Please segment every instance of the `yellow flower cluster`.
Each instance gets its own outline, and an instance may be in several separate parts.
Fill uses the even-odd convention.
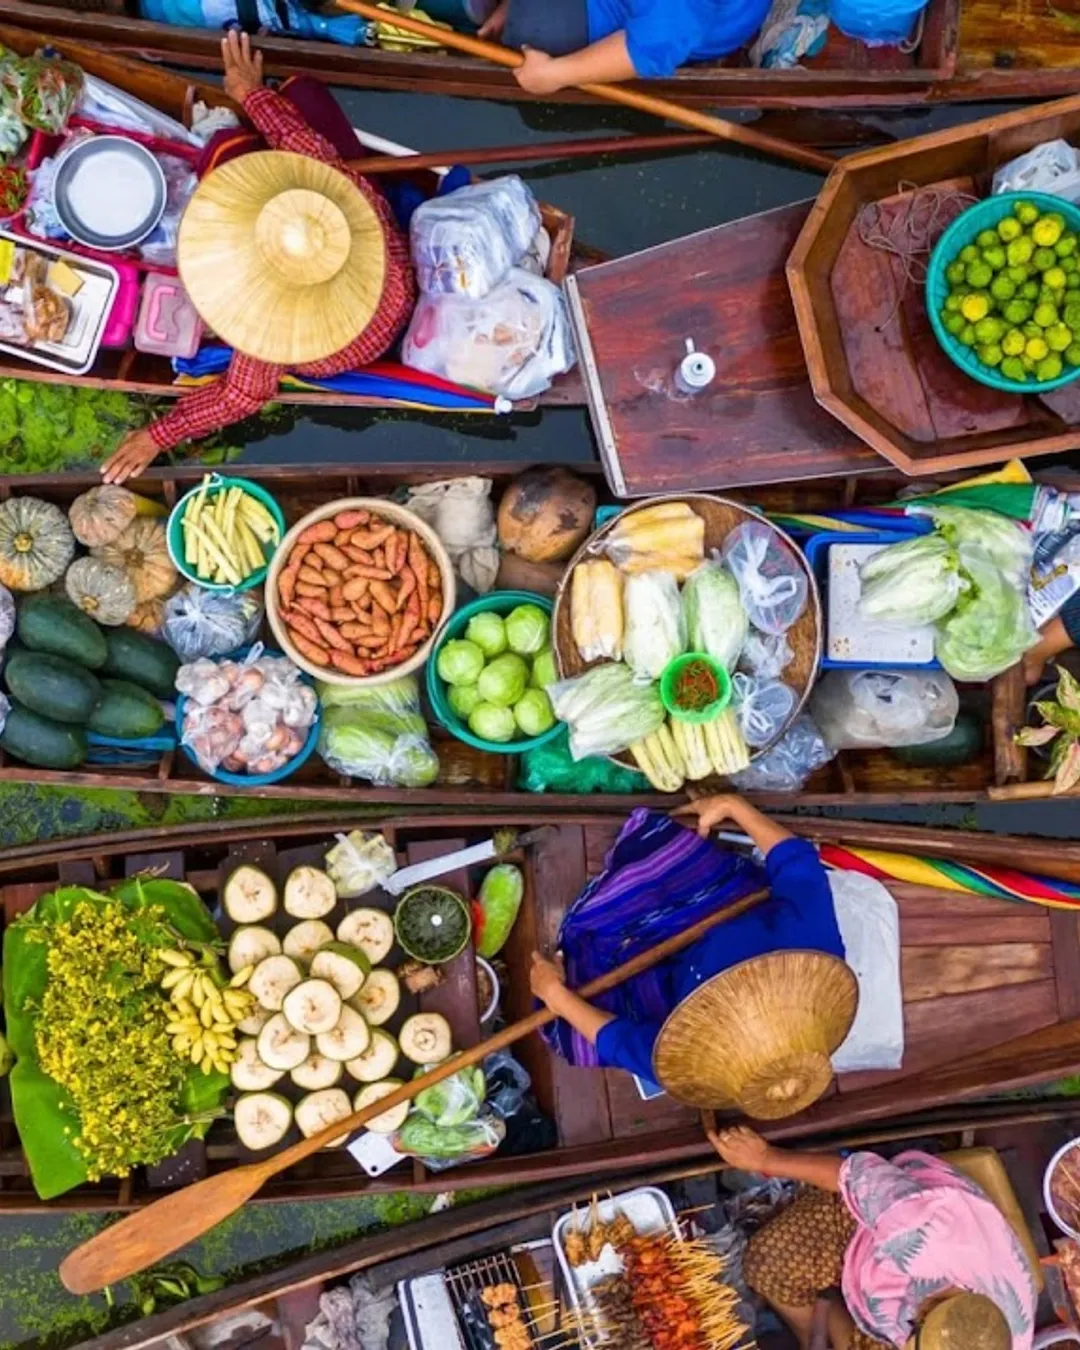
[[[168,1032],[169,1010],[159,988],[161,964],[153,946],[140,941],[122,904],[98,902],[77,905],[68,921],[51,926],[48,938],[48,980],[37,1022],[36,1044],[42,1068],[68,1092],[82,1129],[73,1141],[85,1159],[91,1181],[106,1175],[125,1176],[134,1165],[155,1163],[169,1152],[169,1133],[178,1123],[178,1101],[185,1072],[171,1048]],[[144,919],[163,917],[144,910]]]

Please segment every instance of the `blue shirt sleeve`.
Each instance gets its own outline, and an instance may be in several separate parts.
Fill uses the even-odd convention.
[[[766,856],[765,862],[771,893],[775,899],[787,902],[797,909],[802,917],[809,919],[819,916],[829,916],[835,924],[835,911],[827,872],[814,846],[809,840],[799,837],[791,837],[774,846]]]
[[[619,1018],[603,1026],[597,1038],[596,1045],[600,1066],[607,1068],[619,1068],[650,1081],[654,1079],[653,1052],[662,1024],[658,1022],[636,1023],[624,1018]]]
[[[629,0],[625,25],[628,51],[637,74],[644,78],[668,77],[689,60],[714,59],[736,50],[755,36],[768,9],[768,0],[657,0]]]

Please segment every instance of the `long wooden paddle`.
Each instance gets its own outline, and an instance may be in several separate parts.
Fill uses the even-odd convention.
[[[155,1264],[215,1226],[256,1194],[266,1181],[395,1106],[412,1100],[419,1092],[502,1049],[555,1020],[555,1014],[543,1008],[343,1120],[265,1160],[241,1166],[183,1188],[114,1224],[71,1252],[58,1267],[62,1282],[72,1294],[85,1295],[120,1281]],[[692,944],[712,928],[732,920],[769,897],[768,890],[760,890],[711,915],[584,986],[579,992],[586,999],[607,991]]]
[[[626,106],[713,136],[828,175],[837,161],[827,154],[687,107],[676,102],[647,94],[620,84],[590,84],[577,86],[593,97]],[[337,6],[376,22],[392,22],[394,26],[433,40],[438,44],[512,69],[523,64],[524,57],[513,49],[451,30],[435,27],[404,13],[392,13],[364,0],[337,0]]]

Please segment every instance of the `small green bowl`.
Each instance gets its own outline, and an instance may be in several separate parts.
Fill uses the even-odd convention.
[[[476,736],[464,721],[457,716],[449,705],[447,694],[448,686],[437,673],[438,656],[446,642],[463,637],[469,621],[474,615],[484,612],[494,612],[505,618],[518,605],[535,604],[551,617],[555,605],[550,597],[525,591],[511,590],[490,592],[464,605],[451,616],[442,629],[428,659],[426,671],[426,688],[433,712],[441,725],[460,740],[476,749],[497,754],[520,754],[540,747],[554,740],[564,727],[560,721],[537,737],[515,739],[504,743],[491,742]]]
[[[682,655],[669,662],[662,673],[660,681],[660,695],[664,706],[670,715],[678,720],[695,724],[703,724],[714,720],[729,705],[732,695],[732,685],[729,673],[723,665],[706,654],[691,652]],[[699,710],[682,709],[676,702],[674,692],[676,683],[687,667],[694,662],[700,662],[706,665],[716,680],[720,694],[714,702]]]
[[[1004,377],[978,359],[974,348],[966,346],[944,328],[940,314],[950,290],[945,271],[965,246],[972,243],[983,230],[995,228],[1000,220],[1011,215],[1016,202],[1029,201],[1043,213],[1056,212],[1065,218],[1067,229],[1080,233],[1080,208],[1062,198],[1038,192],[1020,193],[1013,192],[996,195],[975,204],[955,219],[940,237],[932,252],[927,268],[926,299],[929,320],[938,342],[953,362],[970,377],[987,386],[1004,392],[1032,395],[1057,389],[1080,377],[1080,367],[1065,367],[1061,375],[1052,380],[1039,382],[1032,379],[1023,383]]]
[[[231,594],[249,590],[263,583],[267,574],[270,557],[262,568],[257,569],[236,586],[225,583],[213,582],[199,576],[184,560],[184,545],[181,521],[187,502],[202,489],[200,484],[184,494],[170,513],[166,531],[169,554],[177,569],[185,579],[207,590]],[[279,539],[284,538],[287,529],[284,515],[279,505],[266,489],[251,480],[213,474],[208,488],[207,499],[236,486],[267,508],[278,527]]]

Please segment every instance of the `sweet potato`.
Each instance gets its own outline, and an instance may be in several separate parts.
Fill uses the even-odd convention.
[[[324,648],[318,644],[309,640],[289,627],[289,637],[301,655],[314,664],[320,666],[330,666],[330,653]]]
[[[400,625],[397,630],[396,637],[392,650],[396,650],[407,645],[419,622],[420,618],[419,600],[415,595],[408,603],[404,612],[395,619],[396,624],[400,619]]]
[[[442,612],[442,598],[434,598],[429,602],[428,613],[429,622],[435,624],[439,622]]]
[[[357,547],[372,550],[383,544],[393,531],[395,526],[373,523],[371,528],[354,531],[352,537],[352,543]]]
[[[372,673],[372,663],[367,660],[362,660],[351,653],[335,650],[330,653],[330,661],[335,668],[348,675],[362,677]]]
[[[321,584],[317,586],[304,582],[298,581],[295,588],[295,592],[297,596],[316,598],[325,598],[327,594],[326,588]]]
[[[373,554],[374,564],[379,569],[387,571],[387,578],[391,575],[386,562],[386,553],[384,548],[380,547],[375,549]]]
[[[321,636],[312,618],[298,610],[292,609],[284,616],[287,627],[291,633],[298,632],[309,641],[321,646]]]
[[[278,594],[281,605],[287,608],[293,600],[297,583],[298,569],[294,570],[288,566],[278,575]]]
[[[377,605],[372,608],[370,621],[373,632],[387,636],[391,633],[391,617],[379,606]]]
[[[370,580],[386,581],[390,579],[390,574],[386,569],[367,564],[353,563],[345,570],[344,575],[349,578],[364,577]]]
[[[299,569],[298,576],[299,580],[303,583],[323,589],[327,589],[327,583],[322,572],[315,568],[308,565],[304,565]]]
[[[410,532],[408,558],[410,567],[415,577],[417,594],[421,613],[427,613],[429,602],[429,593],[427,568],[428,558],[420,539],[416,534]]]
[[[332,606],[330,613],[331,621],[341,625],[351,624],[356,621],[356,617],[355,612],[351,606],[345,605],[340,606]]]
[[[332,542],[335,547],[341,548],[342,544],[349,543],[351,536],[351,531],[347,529],[339,529]]]
[[[328,519],[313,524],[305,529],[298,538],[297,543],[311,545],[321,542],[328,542],[333,540],[338,529],[333,521]]]
[[[314,545],[314,550],[325,563],[335,570],[341,572],[349,565],[349,559],[337,548],[331,542],[319,542]]]
[[[360,576],[348,579],[342,587],[342,594],[344,599],[351,603],[361,599],[366,596],[373,583],[366,577]]]
[[[342,607],[347,603],[344,596],[342,584],[338,584],[330,588],[329,595],[329,603],[332,607]]]
[[[442,580],[441,573],[438,564],[431,559],[428,563],[428,582],[429,588],[441,587]]]
[[[400,587],[397,594],[396,607],[398,611],[402,610],[409,598],[416,591],[416,577],[412,569],[407,565],[403,565],[400,571]]]
[[[369,625],[351,617],[350,620],[342,624],[340,630],[343,637],[352,643],[357,643],[362,639],[366,640],[374,636]]]
[[[319,620],[329,620],[330,614],[329,608],[324,598],[300,597],[295,603],[295,608],[304,612]]]
[[[396,597],[393,591],[385,581],[377,580],[371,582],[370,593],[377,604],[388,614],[394,614],[396,607]]]
[[[317,618],[315,622],[325,644],[329,649],[346,651],[351,650],[350,645],[333,624],[327,620]]]
[[[373,555],[370,551],[358,548],[351,544],[342,546],[342,551],[349,557],[352,562],[365,564],[369,566],[375,565]]]
[[[327,587],[331,589],[341,585],[344,578],[342,573],[326,565],[322,570],[322,576]]]
[[[362,525],[366,524],[370,518],[370,513],[364,509],[339,512],[333,519],[335,525],[339,531],[351,531]]]

